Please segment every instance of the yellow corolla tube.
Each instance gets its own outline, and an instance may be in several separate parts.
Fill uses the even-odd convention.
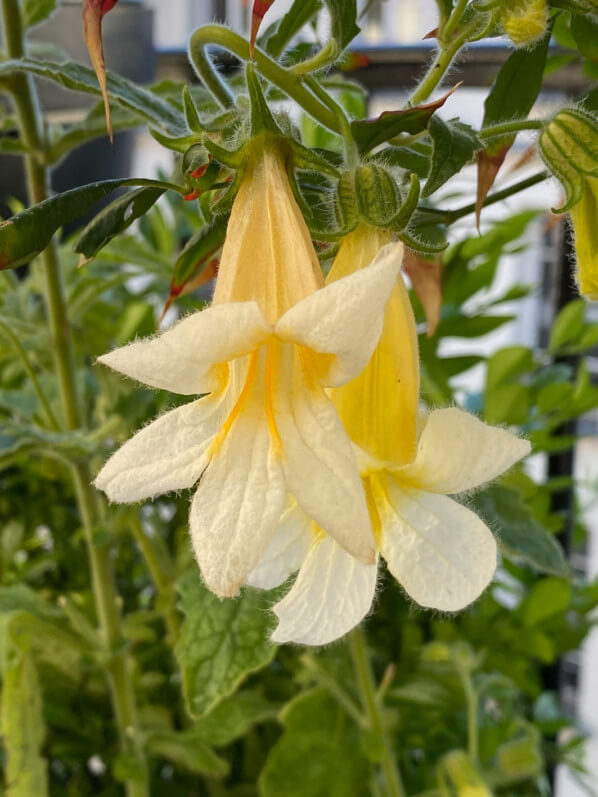
[[[598,178],[590,178],[586,180],[585,190],[581,199],[570,209],[570,214],[574,232],[576,263],[576,277],[581,295],[590,300],[598,301]]]
[[[206,584],[218,595],[233,596],[263,556],[277,528],[289,494],[293,496],[303,513],[357,562],[375,562],[375,543],[354,449],[325,388],[337,387],[358,375],[370,359],[382,331],[385,306],[401,266],[398,246],[387,246],[370,266],[325,287],[307,227],[292,193],[286,171],[284,144],[264,134],[252,141],[242,183],[233,204],[212,305],[187,317],[153,338],[132,343],[98,358],[100,362],[142,383],[185,395],[208,394],[162,415],[131,438],[108,460],[95,481],[113,502],[135,502],[168,491],[197,486],[190,510],[190,528],[194,551]]]
[[[357,378],[329,392],[356,450],[378,552],[386,561],[387,567],[411,598],[423,606],[448,611],[460,610],[476,599],[489,583],[496,568],[497,548],[494,536],[476,514],[448,496],[469,491],[495,478],[529,452],[529,443],[503,429],[489,426],[470,414],[454,407],[418,413],[419,369],[415,323],[405,286],[399,273],[385,310],[383,331],[369,364]],[[377,567],[356,559],[296,504],[290,504],[267,550],[247,581],[255,586],[269,588],[285,581],[292,572],[299,570],[296,580],[284,598],[273,607],[279,622],[272,638],[278,642],[292,641],[312,645],[325,644],[343,635],[363,619],[371,607],[375,592]],[[344,240],[329,276],[326,290],[367,270],[379,247],[391,236],[369,227],[360,227]]]

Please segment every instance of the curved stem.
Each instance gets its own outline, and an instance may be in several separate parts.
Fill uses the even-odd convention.
[[[324,67],[334,62],[339,57],[339,48],[335,39],[331,38],[322,49],[315,53],[312,57],[298,63],[289,68],[289,71],[298,76],[302,76],[308,74]]]
[[[249,44],[245,39],[221,25],[212,24],[200,27],[192,34],[189,45],[189,57],[198,75],[220,104],[225,108],[233,106],[235,102],[234,96],[216,71],[207,53],[207,48],[211,45],[215,45],[231,52],[244,61],[250,60]],[[310,115],[325,127],[337,133],[341,134],[335,114],[306,88],[299,76],[294,75],[290,70],[281,66],[262,51],[256,47],[254,58],[257,69],[268,80],[288,95]]]
[[[348,640],[363,706],[369,720],[370,727],[381,739],[383,751],[382,764],[386,785],[386,792],[389,797],[405,797],[405,792],[397,765],[392,745],[385,727],[379,703],[376,696],[376,688],[363,632],[360,627],[356,627],[349,635]]]
[[[358,157],[358,151],[356,143],[353,137],[349,121],[343,108],[324,90],[313,76],[309,76],[305,78],[306,84],[321,101],[326,104],[335,115],[338,121],[338,125],[344,142],[347,168],[352,171],[357,165]]]
[[[32,364],[25,349],[20,341],[7,324],[0,320],[0,328],[10,339],[22,360],[26,372],[29,377],[40,402],[43,407],[50,426],[55,431],[59,429],[59,425],[53,412],[46,396],[40,384]]]
[[[95,531],[102,518],[97,494],[91,485],[92,476],[87,462],[72,465],[72,476],[86,541],[95,606],[107,657],[105,667],[122,749],[137,759],[144,774],[141,780],[131,779],[126,782],[127,797],[149,797],[145,763],[138,727],[135,699],[122,632],[119,597],[117,592],[108,544],[96,542]],[[81,427],[82,416],[76,385],[72,331],[68,322],[66,304],[56,249],[52,242],[41,255],[45,276],[45,296],[65,425],[71,430]],[[16,74],[11,84],[11,94],[16,107],[21,137],[29,150],[25,161],[30,201],[37,204],[49,195],[47,171],[33,153],[44,150],[44,136],[36,91],[30,75]],[[10,57],[19,59],[23,54],[23,32],[19,0],[1,0],[6,46]]]
[[[425,76],[409,100],[407,106],[418,105],[426,100],[441,81],[448,70],[454,58],[458,52],[471,38],[473,33],[480,28],[479,19],[475,18],[465,26],[461,33],[450,42],[441,45],[434,60]]]
[[[514,120],[511,121],[489,126],[480,130],[479,136],[485,140],[492,138],[528,130],[542,130],[546,124],[543,120]]]

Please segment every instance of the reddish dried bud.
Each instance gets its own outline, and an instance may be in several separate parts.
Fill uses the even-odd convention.
[[[113,132],[110,112],[106,78],[106,70],[102,42],[102,35],[101,28],[103,16],[113,8],[118,0],[84,0],[82,8],[83,28],[84,37],[100,87],[105,108],[107,130],[111,142],[113,142]]]

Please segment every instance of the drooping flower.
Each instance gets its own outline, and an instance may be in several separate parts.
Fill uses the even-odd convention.
[[[135,435],[107,461],[95,482],[113,501],[132,502],[199,483],[189,512],[193,548],[207,586],[218,595],[233,596],[262,556],[280,520],[288,493],[292,495],[308,516],[357,561],[374,562],[375,545],[355,455],[337,413],[322,387],[342,384],[360,372],[369,360],[382,330],[383,310],[401,264],[395,246],[387,247],[372,266],[324,288],[320,267],[306,226],[291,191],[281,150],[273,142],[254,140],[245,176],[234,202],[211,307],[187,317],[158,336],[114,350],[99,361],[142,383],[184,395],[209,394],[164,414]]]
[[[585,298],[594,301],[598,301],[598,179],[590,177],[586,181],[586,187],[581,200],[571,208],[570,214],[574,232],[576,260],[576,277],[580,292]]]
[[[478,516],[448,495],[466,492],[495,478],[529,452],[529,443],[500,428],[488,426],[469,413],[453,408],[435,410],[426,415],[418,414],[419,382],[417,335],[405,285],[399,275],[386,308],[383,335],[369,364],[355,380],[331,392],[331,397],[359,453],[361,474],[379,554],[385,558],[388,568],[410,596],[422,606],[448,611],[460,610],[476,599],[489,583],[496,569],[497,551],[494,536]],[[272,639],[320,645],[338,638],[360,622],[371,607],[375,591],[377,566],[357,560],[304,514],[296,504],[289,507],[259,566],[250,574],[249,583],[266,589],[278,585],[299,568],[294,585],[274,609],[279,621]],[[329,276],[329,288],[369,262],[385,239],[384,233],[362,226],[344,240]]]

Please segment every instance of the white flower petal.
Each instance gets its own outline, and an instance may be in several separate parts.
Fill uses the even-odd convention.
[[[365,565],[347,553],[331,537],[325,536],[313,544],[293,586],[284,598],[272,608],[280,621],[271,639],[276,643],[293,642],[309,645],[321,645],[329,643],[344,635],[361,621],[370,609],[374,597],[377,571],[377,564]]]
[[[221,398],[205,397],[169,411],[139,431],[112,455],[96,477],[95,486],[104,491],[111,501],[125,503],[142,500],[165,492],[191,487],[199,478],[206,464],[205,454],[211,440],[218,430],[222,421]]]
[[[313,526],[311,519],[306,516],[294,500],[283,514],[277,529],[258,564],[249,575],[247,582],[250,586],[268,590],[278,586],[286,581],[289,576],[300,568],[314,539]]]
[[[401,244],[391,244],[383,248],[370,266],[332,283],[299,302],[282,316],[275,328],[276,334],[283,340],[293,341],[322,354],[335,355],[335,358],[322,358],[321,383],[327,386],[337,386],[345,383],[362,371],[371,357],[381,333],[384,319],[384,308],[400,270],[403,249]]]
[[[191,506],[190,525],[193,548],[205,582],[214,593],[221,596],[234,596],[259,561],[275,531],[284,507],[286,491],[280,462],[273,452],[267,423],[258,413],[259,407],[247,407],[239,414],[226,438],[211,460],[201,480]]]
[[[200,394],[214,390],[217,382],[212,371],[213,366],[242,356],[257,348],[267,337],[271,330],[255,301],[215,305],[186,317],[170,328],[152,338],[134,342],[128,345],[114,350],[98,358],[99,362],[149,386],[187,395]]]
[[[276,422],[282,445],[282,461],[288,489],[308,516],[350,553],[369,565],[375,561],[375,544],[364,492],[353,448],[334,407],[321,388],[310,375],[309,354],[287,345],[280,358],[278,373],[285,389],[275,391],[275,410]]]
[[[414,600],[422,606],[447,611],[456,611],[464,608],[478,597],[491,581],[497,565],[497,547],[493,534],[476,514],[447,496],[401,489],[391,476],[385,482],[386,498],[376,495],[382,523],[381,555],[386,559],[389,570]]]
[[[413,463],[395,471],[400,483],[431,492],[452,494],[466,491],[492,480],[508,469],[517,461],[528,454],[531,448],[529,442],[501,428],[488,425],[469,413],[454,407],[431,411],[419,441],[417,454]]]

